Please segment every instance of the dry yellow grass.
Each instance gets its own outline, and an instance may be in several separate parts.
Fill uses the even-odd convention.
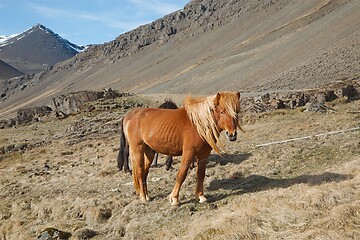
[[[176,171],[167,171],[162,167],[151,169],[149,176],[149,192],[152,200],[145,204],[138,201],[133,188],[130,175],[117,171],[116,162],[118,135],[97,135],[93,133],[84,133],[82,141],[72,142],[74,136],[65,134],[75,121],[88,120],[89,116],[78,115],[64,120],[0,130],[0,147],[23,142],[52,140],[30,150],[3,154],[0,163],[0,239],[35,239],[44,229],[52,227],[72,234],[72,239],[82,239],[89,235],[94,239],[280,239],[356,239],[360,234],[360,130],[259,148],[257,144],[360,126],[360,115],[346,112],[350,109],[358,109],[359,101],[350,103],[335,103],[333,107],[338,111],[328,114],[304,113],[297,111],[279,111],[261,115],[257,114],[244,116],[246,132],[234,143],[226,143],[226,153],[221,157],[215,154],[210,157],[205,180],[205,189],[209,202],[205,204],[196,204],[194,196],[196,171],[191,169],[180,194],[181,206],[176,208],[170,206],[167,199],[175,181]],[[121,113],[113,112],[114,116],[120,117]],[[178,168],[178,160],[172,167]],[[163,157],[159,163],[165,163]]]

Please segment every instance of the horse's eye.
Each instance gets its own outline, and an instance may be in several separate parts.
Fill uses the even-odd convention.
[[[220,111],[220,114],[223,115],[224,113],[224,111]]]

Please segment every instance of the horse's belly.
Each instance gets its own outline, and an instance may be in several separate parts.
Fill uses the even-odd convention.
[[[151,148],[157,152],[166,155],[174,156],[178,156],[182,155],[182,147],[179,142],[173,141],[158,141],[150,140],[145,143]]]
[[[183,140],[180,134],[175,131],[162,132],[162,130],[158,130],[156,131],[155,129],[149,131],[144,138],[146,144],[151,148],[157,152],[162,154],[174,156],[178,156],[182,155]]]
[[[180,151],[170,150],[170,151],[166,149],[161,149],[157,148],[159,149],[153,149],[157,152],[165,155],[172,156],[180,156],[182,155],[182,151]]]

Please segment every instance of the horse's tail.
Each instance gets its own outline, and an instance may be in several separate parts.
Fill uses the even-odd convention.
[[[125,159],[125,156],[126,146],[128,147],[127,141],[125,137],[123,124],[124,120],[124,118],[122,118],[120,124],[120,137],[119,152],[117,158],[117,164],[120,171],[122,170],[124,165],[125,161],[128,161],[128,159]]]

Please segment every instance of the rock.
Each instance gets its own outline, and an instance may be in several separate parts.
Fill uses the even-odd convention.
[[[18,143],[14,145],[14,149],[12,150],[17,151],[25,150],[27,148],[29,144],[27,143]]]
[[[61,154],[61,156],[72,155],[73,153],[73,151],[62,151]]]
[[[0,129],[12,127],[16,125],[16,120],[15,118],[11,118],[11,119],[4,120],[0,120]]]
[[[113,230],[115,236],[117,237],[121,237],[121,238],[125,236],[126,234],[126,228],[122,225],[118,224],[120,225],[116,225]]]
[[[318,112],[323,113],[327,112],[328,108],[329,107],[325,106],[323,102],[309,102],[303,107],[305,108],[304,112]]]
[[[77,114],[79,112],[83,109],[83,104],[87,102],[96,101],[102,98],[107,99],[114,99],[123,96],[129,96],[124,93],[120,93],[110,88],[100,91],[84,91],[66,94],[56,97],[51,100],[50,105],[51,109],[55,112],[57,117],[61,118],[66,117],[69,115]],[[88,106],[85,110],[90,111]],[[94,107],[90,108],[94,110]]]
[[[75,231],[73,236],[74,238],[79,240],[83,240],[95,237],[97,235],[96,231],[89,229],[85,228],[81,228],[83,229],[79,229]]]
[[[257,102],[253,105],[252,109],[254,112],[259,113],[266,112],[266,107],[264,106],[265,105],[259,102]]]
[[[297,102],[297,107],[301,107],[306,105],[305,104],[309,102],[310,98],[310,97],[304,94],[301,94],[301,95]]]
[[[32,107],[24,109],[21,109],[17,111],[17,115],[15,119],[18,125],[19,124],[25,124],[32,121],[41,121],[42,119],[43,118],[48,116],[51,114],[52,110],[50,107],[46,106],[42,106],[40,107]]]
[[[264,94],[260,96],[254,97],[254,100],[257,104],[257,102],[261,102],[265,103],[269,101],[270,101],[270,95],[271,94],[267,93],[265,94]]]
[[[100,210],[99,208],[97,212],[96,210],[96,217],[95,215],[97,222],[102,223],[106,222],[112,215],[112,213],[111,209],[107,208],[100,208]]]
[[[267,93],[261,96],[261,100],[262,102],[266,102],[270,100],[270,95],[271,94]]]
[[[9,145],[4,147],[4,152],[6,153],[14,151],[15,144],[11,144]]]
[[[48,228],[47,228],[43,231],[40,234],[37,238],[37,239],[42,240],[64,240],[68,239],[72,236],[70,233],[66,232],[50,227]]]
[[[175,34],[176,34],[176,28],[172,27],[168,27],[166,30],[166,34],[169,36]]]
[[[88,91],[80,91],[82,92],[71,93],[62,95],[58,97],[53,98],[50,103],[50,105],[51,109],[55,112],[57,116],[65,116],[78,113],[82,104],[85,102],[94,101],[99,99],[100,98],[104,97],[104,92]]]
[[[360,98],[360,95],[356,88],[352,85],[347,85],[347,86],[341,89],[341,93],[343,97],[347,97],[347,99],[351,100],[355,100]]]
[[[287,107],[284,102],[283,100],[279,99],[278,100],[276,105],[276,109],[286,109]]]
[[[123,94],[118,92],[119,91],[115,91],[110,88],[106,88],[108,89],[104,89],[103,92],[103,97],[106,99],[113,99],[123,96]]]
[[[291,100],[290,103],[290,108],[293,109],[297,107],[297,101],[295,100]]]
[[[6,128],[13,127],[17,125],[27,124],[28,123],[33,121],[37,121],[37,122],[46,120],[49,118],[51,118],[52,110],[50,107],[46,106],[42,106],[40,107],[32,107],[18,110],[15,118],[13,118],[5,120],[1,120],[0,123],[0,128]]]
[[[325,101],[330,102],[328,101],[332,101],[338,98],[338,97],[333,90],[329,90],[324,93],[325,97]]]
[[[317,92],[319,93],[315,93],[312,99],[312,101],[317,102],[325,102],[325,94],[322,92]]]

